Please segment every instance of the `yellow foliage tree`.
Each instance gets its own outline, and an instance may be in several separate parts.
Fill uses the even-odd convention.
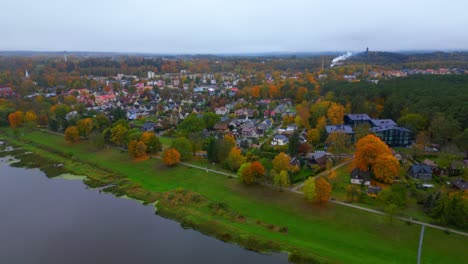
[[[66,141],[71,142],[73,143],[78,141],[79,139],[79,131],[77,127],[75,126],[69,126],[65,131],[64,136]]]
[[[345,108],[341,104],[335,103],[331,103],[330,107],[328,108],[327,115],[328,119],[332,125],[342,125],[344,121]]]
[[[323,203],[327,202],[330,198],[332,187],[327,181],[325,178],[321,177],[315,179],[315,193],[317,202],[322,203]]]
[[[163,154],[163,162],[166,166],[171,167],[179,163],[180,161],[181,156],[179,152],[174,148],[169,148],[165,150]]]

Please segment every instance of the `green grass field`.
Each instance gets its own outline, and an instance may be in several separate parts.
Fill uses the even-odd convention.
[[[164,192],[181,188],[199,193],[211,201],[222,202],[246,217],[288,228],[288,234],[273,232],[254,224],[234,222],[224,219],[220,220],[238,230],[261,236],[288,246],[286,249],[299,248],[334,263],[412,263],[416,262],[420,226],[407,224],[397,220],[391,224],[388,218],[346,207],[330,204],[323,206],[307,203],[301,195],[277,191],[261,186],[246,187],[234,179],[201,170],[180,165],[173,168],[166,168],[159,159],[152,158],[142,162],[133,162],[126,153],[110,148],[96,151],[86,142],[75,144],[66,143],[62,137],[44,132],[26,133],[22,138],[71,154],[81,160],[92,162],[126,177],[148,189],[157,192]],[[468,237],[452,234],[447,234],[442,231],[428,228],[424,239],[422,263],[464,263],[468,256]],[[30,150],[35,150],[31,145]]]

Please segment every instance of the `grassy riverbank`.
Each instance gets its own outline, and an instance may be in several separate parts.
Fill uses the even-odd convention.
[[[140,162],[133,162],[127,154],[111,148],[96,150],[89,144],[85,142],[72,145],[64,142],[63,137],[43,132],[31,132],[11,141],[51,162],[64,164],[64,169],[80,175],[89,175],[91,186],[101,186],[116,182],[119,185],[107,189],[119,195],[126,195],[149,202],[160,201],[158,205],[158,213],[177,220],[187,227],[191,227],[224,240],[239,243],[250,249],[297,252],[301,255],[323,262],[342,263],[414,263],[416,258],[420,226],[410,225],[400,221],[390,222],[387,217],[376,215],[337,205],[319,206],[305,202],[302,196],[295,194],[275,191],[264,187],[247,187],[241,184],[235,179],[193,168],[182,166],[168,169],[157,159],[150,159]],[[422,263],[462,263],[468,256],[467,250],[468,238],[453,234],[447,234],[441,231],[429,229],[424,239]],[[9,130],[3,130],[4,135]]]

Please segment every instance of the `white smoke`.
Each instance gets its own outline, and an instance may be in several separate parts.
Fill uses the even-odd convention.
[[[347,52],[347,53],[337,57],[333,59],[331,64],[330,67],[334,67],[335,66],[340,62],[345,60],[351,57],[352,55],[352,53],[351,52]]]

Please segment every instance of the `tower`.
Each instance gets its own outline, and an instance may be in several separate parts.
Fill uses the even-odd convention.
[[[64,61],[67,62],[67,54],[65,50],[64,53]]]
[[[30,78],[30,76],[26,68],[25,73],[25,78],[28,79]]]

